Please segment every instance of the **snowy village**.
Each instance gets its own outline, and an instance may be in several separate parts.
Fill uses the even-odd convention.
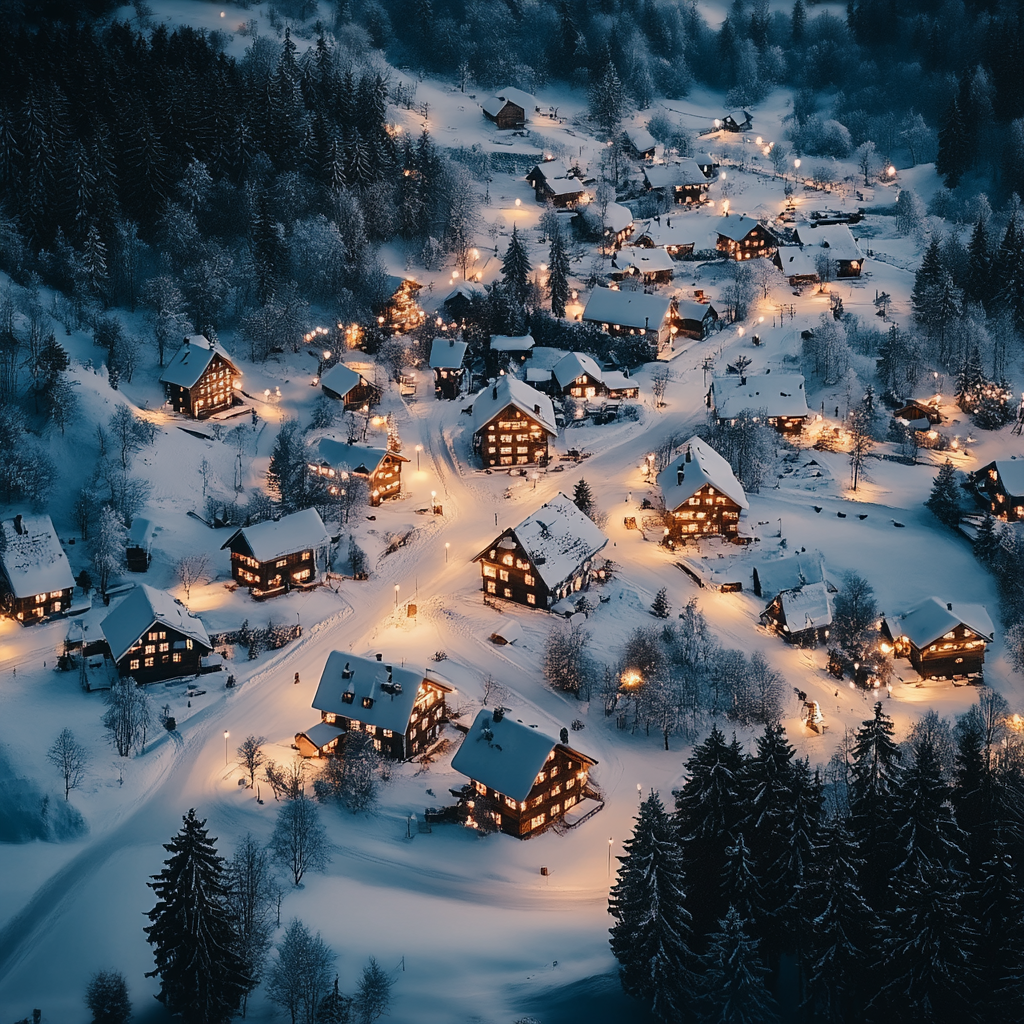
[[[235,1019],[296,1024],[821,1024],[1021,1020],[1024,991],[1024,31],[1018,7],[1003,2],[676,0],[234,0],[7,0],[0,24],[0,1024],[222,1024]]]

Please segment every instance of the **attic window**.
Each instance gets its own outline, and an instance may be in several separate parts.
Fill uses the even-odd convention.
[[[353,703],[354,695],[351,691],[347,691],[342,694],[342,699],[343,703],[349,704]]]
[[[374,698],[366,696],[362,700],[362,704],[363,708],[368,709],[372,708],[374,703]]]

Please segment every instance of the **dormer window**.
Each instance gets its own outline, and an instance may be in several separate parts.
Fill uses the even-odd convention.
[[[353,703],[354,695],[352,692],[349,691],[342,694],[342,699],[343,703],[349,704]]]
[[[374,698],[367,696],[362,699],[362,705],[364,709],[372,709],[374,702]]]

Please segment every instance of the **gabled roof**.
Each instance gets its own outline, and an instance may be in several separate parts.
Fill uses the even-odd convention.
[[[693,159],[685,159],[677,162],[645,166],[643,170],[646,181],[651,188],[672,188],[690,186],[709,186],[710,181]]]
[[[588,299],[583,315],[585,321],[610,324],[615,326],[659,330],[664,326],[671,310],[671,298],[666,295],[620,290],[598,287],[593,291]]]
[[[553,374],[560,387],[564,388],[582,374],[587,374],[592,379],[603,381],[603,371],[592,357],[583,353],[571,352],[562,358],[554,367]]]
[[[961,624],[968,627],[986,641],[991,642],[994,638],[994,626],[985,607],[979,604],[955,603],[945,603],[935,597],[929,597],[900,616],[885,621],[892,637],[906,636],[916,648],[923,649]]]
[[[330,713],[402,734],[406,732],[420,686],[427,677],[421,672],[336,650],[330,653],[324,668],[311,706],[318,711]],[[450,693],[452,687],[431,677],[429,682]],[[341,696],[347,692],[354,694],[351,703],[345,702]],[[364,698],[371,704],[364,707]]]
[[[714,403],[718,418],[731,420],[747,410],[756,413],[763,411],[769,417],[788,416],[799,417],[808,415],[803,376],[798,374],[768,373],[762,375],[752,376],[728,375],[715,377],[712,384]]]
[[[482,390],[476,397],[473,404],[473,428],[475,433],[505,408],[512,406],[536,420],[552,435],[557,435],[557,426],[553,406],[550,398],[521,381],[508,375],[500,375],[496,381]]]
[[[481,106],[484,112],[495,118],[507,104],[511,103],[522,108],[525,114],[535,111],[536,105],[536,98],[522,90],[513,87],[509,87],[501,90],[493,96],[484,101]]]
[[[590,764],[597,764],[593,759],[561,744],[545,733],[514,720],[506,713],[495,719],[494,713],[485,709],[479,712],[452,761],[452,768],[471,779],[481,783],[518,802],[524,801],[529,794],[550,753],[559,745],[573,757]]]
[[[720,161],[713,157],[710,153],[701,151],[694,154],[693,159],[699,166],[719,166]]]
[[[619,391],[627,389],[635,389],[639,390],[639,386],[637,382],[621,371],[615,370],[603,371],[603,380],[606,387],[611,391]]]
[[[807,583],[798,589],[784,591],[780,597],[786,624],[790,633],[798,633],[805,630],[827,627],[831,624],[833,616],[832,596],[825,582]]]
[[[46,515],[22,516],[0,522],[0,560],[14,597],[19,599],[67,589],[74,589],[75,583],[67,557],[54,530],[50,517]],[[16,527],[16,522],[20,522],[20,533]]]
[[[645,152],[654,149],[657,145],[657,141],[651,134],[646,127],[638,126],[633,127],[627,127],[625,130],[626,137],[637,152]]]
[[[546,160],[534,165],[527,177],[538,176],[549,182],[553,179],[567,179],[572,178],[578,181],[578,177],[573,166],[563,159],[557,158],[550,160]]]
[[[219,344],[211,342],[204,335],[191,335],[186,337],[183,344],[167,366],[160,378],[160,382],[191,389],[197,382],[217,354],[237,373],[237,368],[227,353]]]
[[[484,289],[478,285],[461,281],[443,300],[443,305],[447,306],[450,303],[459,298],[469,301],[483,297],[487,294]]]
[[[818,226],[802,225],[794,232],[794,238],[801,244],[825,253],[832,259],[839,261],[862,261],[864,257],[848,225],[844,223]]]
[[[156,529],[155,524],[150,520],[138,516],[133,521],[127,535],[127,548],[139,548],[148,550],[151,546]]]
[[[493,335],[490,341],[490,351],[511,352],[528,352],[533,349],[535,342],[531,335],[527,334],[522,336],[515,336]]]
[[[684,444],[683,450],[657,477],[658,485],[662,492],[667,510],[673,511],[693,496],[705,485],[709,485],[731,499],[743,509],[749,508],[744,490],[736,478],[727,460],[699,437],[694,436]]]
[[[208,651],[212,648],[206,628],[199,618],[194,615],[177,599],[165,591],[142,584],[132,589],[106,616],[101,623],[101,628],[109,646],[113,660],[118,662],[152,625],[159,623],[184,635]]]
[[[603,228],[608,229],[610,233],[616,235],[627,230],[634,222],[632,213],[629,208],[621,204],[612,202],[607,205],[603,221],[597,204],[589,204],[581,207],[578,211],[578,215],[582,217],[592,230],[599,231]]]
[[[758,589],[763,597],[770,599],[785,591],[798,589],[810,584],[827,583],[824,558],[821,552],[817,550],[799,552],[783,558],[766,559],[753,565],[753,571],[757,576]]]
[[[651,273],[674,272],[676,264],[674,260],[664,248],[656,247],[647,247],[625,246],[613,255],[612,264],[618,269],[624,270],[633,267],[642,273]]]
[[[355,370],[343,363],[338,363],[325,372],[320,379],[321,387],[339,395],[344,396],[361,383],[365,383],[365,378]]]
[[[318,444],[318,452],[323,462],[332,467],[345,469],[351,472],[373,474],[387,455],[399,461],[408,462],[407,458],[388,449],[366,445],[345,443],[329,438],[321,438]]]
[[[585,516],[573,502],[560,493],[510,531],[528,556],[537,574],[549,589],[554,589],[574,574],[581,564],[595,555],[607,544],[608,539],[592,520]],[[494,544],[490,544],[473,559],[480,560]]]
[[[315,550],[330,543],[330,538],[316,509],[309,508],[272,520],[239,529],[223,544],[221,550],[227,549],[238,536],[242,536],[252,552],[252,557],[262,563],[307,549]]]
[[[977,472],[976,476],[982,474],[994,466],[1004,489],[1009,496],[1024,496],[1024,459],[1007,459],[1005,460],[997,460]]]
[[[586,187],[582,181],[574,176],[567,178],[544,178],[544,185],[554,196],[577,195],[581,195],[586,192]]]
[[[635,232],[638,239],[646,237],[656,246],[679,246],[695,244],[695,235],[692,227],[692,223],[680,216],[649,220]]]
[[[701,303],[694,300],[679,300],[677,306],[677,317],[681,320],[693,320],[701,322],[709,318],[713,320],[718,319],[717,311],[711,303]]]
[[[461,369],[468,346],[467,342],[448,337],[435,337],[432,342],[429,360],[430,369]]]
[[[799,246],[778,246],[776,260],[781,267],[781,272],[788,277],[818,277],[818,271],[813,253],[805,250]]]
[[[752,231],[760,225],[757,220],[744,215],[734,215],[721,216],[716,225],[716,233],[734,241],[742,241]]]

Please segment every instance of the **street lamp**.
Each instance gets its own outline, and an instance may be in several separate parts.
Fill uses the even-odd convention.
[[[608,843],[608,853],[607,874],[610,879],[611,858],[613,842],[613,838],[609,836]]]
[[[450,542],[445,542],[445,563],[448,564],[449,552],[450,546]]]
[[[225,730],[223,734],[225,743],[225,766],[229,765],[228,764],[228,745],[229,731]]]
[[[416,444],[415,448],[417,460],[417,472],[421,471],[420,470],[420,454],[423,448],[422,444]]]
[[[399,599],[399,595],[400,585],[396,583],[394,587],[395,595],[395,606],[396,610],[398,609]]]

